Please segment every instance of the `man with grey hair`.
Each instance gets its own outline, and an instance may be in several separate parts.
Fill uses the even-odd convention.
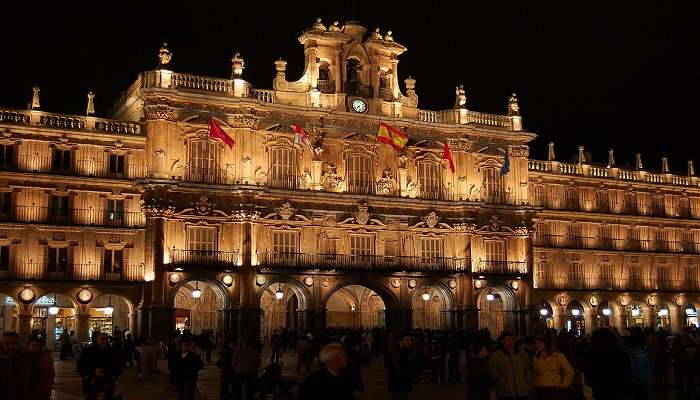
[[[305,379],[300,389],[299,396],[299,400],[318,400],[332,398],[335,400],[350,400],[355,399],[354,391],[349,380],[344,372],[347,365],[347,355],[341,343],[331,343],[324,346],[319,353],[319,359],[322,365],[320,369],[314,372]]]

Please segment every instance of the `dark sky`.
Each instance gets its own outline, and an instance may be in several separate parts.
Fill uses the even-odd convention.
[[[35,82],[42,86],[42,108],[51,111],[84,114],[86,91],[95,90],[98,115],[106,115],[114,99],[144,70],[155,68],[157,48],[166,40],[174,53],[173,70],[222,77],[230,77],[230,56],[239,50],[247,61],[244,77],[257,87],[270,88],[274,73],[273,61],[281,56],[288,61],[287,79],[297,79],[303,67],[303,51],[296,37],[319,16],[326,23],[356,19],[369,28],[392,29],[395,40],[409,48],[400,59],[399,76],[401,83],[409,74],[416,79],[421,108],[441,109],[453,106],[455,85],[466,85],[469,109],[504,114],[509,93],[517,91],[526,127],[539,135],[530,153],[539,158],[546,156],[546,142],[555,141],[558,159],[571,159],[580,143],[592,152],[594,161],[605,162],[608,148],[614,147],[619,165],[632,161],[634,152],[641,151],[647,169],[657,169],[662,155],[669,155],[672,169],[684,171],[686,160],[695,156],[700,130],[700,28],[696,11],[685,7],[692,2],[642,2],[452,1],[401,2],[393,1],[329,1],[323,2],[201,1],[86,2],[28,1],[2,7],[0,72],[3,78],[0,107],[25,108]]]

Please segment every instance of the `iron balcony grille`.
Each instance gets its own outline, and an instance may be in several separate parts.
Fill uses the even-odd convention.
[[[239,261],[239,251],[198,250],[174,249],[170,250],[170,270],[175,268],[186,269],[187,267],[210,268],[221,268],[230,269],[236,267]]]
[[[98,263],[83,263],[79,264],[67,262],[51,264],[47,262],[28,262],[24,263],[10,263],[7,269],[0,269],[0,279],[5,280],[41,280],[64,281],[127,281],[131,282],[144,280],[144,264],[132,265],[112,265],[107,271],[103,266]]]
[[[184,177],[185,181],[197,183],[222,184],[229,184],[229,179],[228,172],[225,170],[218,167],[206,168],[200,168],[191,166],[186,169]]]
[[[479,260],[474,267],[472,272],[478,274],[511,274],[522,275],[527,272],[527,263],[523,261],[492,260],[491,260]]]
[[[121,162],[110,162],[110,158],[96,159],[69,159],[57,164],[54,156],[33,156],[21,155],[10,160],[6,160],[0,164],[0,171],[24,172],[87,177],[94,177],[118,179],[135,179],[145,177],[146,168],[144,164],[138,163],[119,161]]]
[[[457,273],[467,271],[469,267],[469,260],[465,258],[429,257],[389,256],[365,255],[328,254],[291,253],[266,252],[258,255],[260,267],[274,269],[307,270],[365,271],[375,271],[398,272],[402,271],[413,272],[434,272]]]
[[[40,206],[14,206],[0,208],[0,221],[5,222],[28,223],[66,225],[97,226],[131,228],[140,228],[145,226],[145,218],[143,213],[139,211],[134,212],[130,211],[126,211],[98,209],[59,208]]]

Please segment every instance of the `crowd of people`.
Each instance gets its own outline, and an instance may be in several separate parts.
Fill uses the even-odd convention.
[[[433,385],[466,383],[465,399],[489,399],[493,391],[499,399],[530,400],[584,399],[584,387],[591,391],[594,399],[646,400],[651,389],[661,391],[673,389],[681,400],[700,400],[700,333],[695,330],[673,335],[663,330],[632,327],[619,332],[613,328],[599,328],[589,335],[577,336],[565,331],[546,330],[530,336],[517,336],[505,330],[495,341],[487,330],[469,331],[419,329],[404,331],[380,329],[331,328],[321,333],[280,329],[272,333],[265,344],[254,337],[237,341],[227,340],[219,342],[213,331],[206,330],[197,335],[188,331],[176,332],[175,339],[163,349],[167,357],[170,380],[180,400],[194,400],[199,373],[211,361],[213,350],[218,349],[216,364],[220,373],[220,395],[223,400],[270,398],[328,399],[330,392],[336,400],[353,399],[365,389],[361,371],[376,359],[386,372],[386,391],[392,399],[410,399],[417,384]],[[55,377],[53,356],[40,337],[32,337],[26,347],[20,346],[18,334],[5,331],[0,342],[0,399],[50,399]],[[111,336],[98,332],[93,333],[91,344],[80,352],[76,367],[86,399],[116,400],[117,381],[126,366],[140,365],[138,346],[150,344],[142,337],[132,341],[131,335],[116,329]],[[287,371],[297,370],[298,375],[283,377],[284,353],[293,353],[296,364],[287,366]],[[263,350],[269,350],[269,359],[262,356]]]

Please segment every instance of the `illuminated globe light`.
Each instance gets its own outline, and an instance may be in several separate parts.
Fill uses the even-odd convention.
[[[612,312],[611,313],[611,309],[607,308],[604,308],[602,311],[603,315],[608,316],[610,316]]]
[[[103,312],[107,315],[112,315],[114,311],[114,307],[110,304],[111,305],[107,305],[103,310]]]
[[[580,314],[580,310],[578,309],[572,309],[571,312],[573,316],[579,316]]]
[[[55,305],[48,307],[48,313],[51,315],[56,315],[59,313],[60,309]]]
[[[196,288],[192,291],[192,297],[196,299],[199,299],[202,295],[202,291],[200,289]]]
[[[668,309],[661,309],[658,313],[659,316],[668,316],[669,312]]]
[[[489,292],[486,296],[486,300],[489,301],[493,301],[495,299],[495,295],[490,293]]]
[[[541,310],[540,308],[540,314],[543,316],[547,316],[549,312],[548,311],[546,308],[542,308]]]
[[[631,310],[631,315],[634,317],[638,317],[640,314],[641,313],[639,309],[634,308],[634,309]]]
[[[225,285],[230,286],[233,284],[233,277],[230,275],[225,275],[222,277],[222,281]]]
[[[427,290],[426,288],[426,290],[422,295],[422,299],[425,301],[429,301],[430,299],[430,295]]]
[[[284,294],[281,289],[281,285],[279,285],[277,290],[275,293],[275,297],[277,300],[281,300],[284,298]]]
[[[685,311],[686,315],[691,316],[691,315],[695,315],[696,314],[696,310],[692,308],[687,308]]]

